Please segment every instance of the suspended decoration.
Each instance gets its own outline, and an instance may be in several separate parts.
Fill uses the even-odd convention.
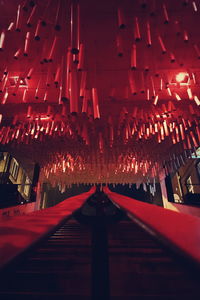
[[[200,59],[199,29],[200,11],[198,1],[136,1],[132,3],[126,0],[113,7],[109,1],[102,1],[97,5],[91,1],[80,1],[76,0],[66,1],[18,1],[8,12],[2,3],[2,12],[7,11],[6,21],[0,33],[0,143],[2,148],[30,158],[39,163],[42,169],[41,181],[49,181],[62,187],[74,183],[134,183],[153,184],[162,172],[167,175],[175,171],[196,153],[196,149],[200,146],[200,88]]]

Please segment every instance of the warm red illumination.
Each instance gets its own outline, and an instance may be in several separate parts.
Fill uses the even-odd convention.
[[[181,72],[177,74],[176,77],[176,81],[180,83],[186,80],[187,76],[188,78],[188,73],[185,72]]]

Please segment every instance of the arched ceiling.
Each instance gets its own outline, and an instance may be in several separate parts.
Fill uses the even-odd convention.
[[[2,116],[0,131],[0,141],[3,149],[9,149],[19,155],[28,157],[39,163],[43,167],[42,179],[57,182],[125,182],[150,181],[162,173],[167,174],[176,170],[200,145],[199,116],[200,94],[199,90],[200,76],[200,1],[182,0],[167,1],[159,0],[94,1],[90,0],[70,1],[66,0],[30,1],[2,1],[0,3],[1,14],[0,23],[1,32],[0,39],[0,112]],[[184,78],[178,78],[177,74],[182,74]]]

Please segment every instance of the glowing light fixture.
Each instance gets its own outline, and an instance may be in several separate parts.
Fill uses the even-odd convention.
[[[188,81],[188,73],[184,72],[181,72],[177,74],[176,77],[176,81],[180,83],[187,81]]]

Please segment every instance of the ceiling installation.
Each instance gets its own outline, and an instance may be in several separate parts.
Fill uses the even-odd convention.
[[[200,109],[200,1],[125,0],[121,1],[109,0],[96,1],[90,0],[70,1],[66,0],[30,1],[9,0],[0,2],[1,15],[0,50],[0,111],[1,115],[0,138],[2,149],[8,149],[24,157],[28,157],[42,166],[42,180],[54,183],[121,183],[150,182],[164,172],[166,175],[176,170],[194,153],[200,144],[200,130],[199,125]]]

